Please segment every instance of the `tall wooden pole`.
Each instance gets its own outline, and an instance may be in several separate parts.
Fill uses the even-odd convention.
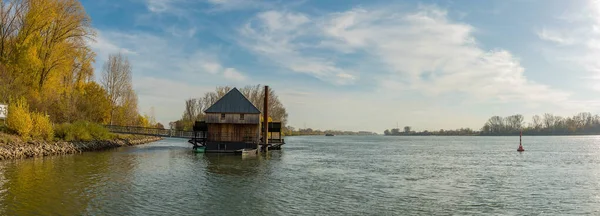
[[[265,151],[265,153],[268,149],[267,144],[268,146],[268,103],[269,87],[267,86],[265,86],[264,93],[264,98],[263,117],[263,139],[264,147],[263,151]]]

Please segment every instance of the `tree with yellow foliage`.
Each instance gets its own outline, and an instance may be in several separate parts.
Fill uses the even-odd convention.
[[[90,82],[84,85],[80,97],[77,103],[78,119],[83,120],[105,124],[109,123],[111,107],[106,91],[98,84],[94,82]]]
[[[29,107],[27,103],[24,98],[19,98],[19,99],[11,101],[8,107],[7,120],[6,119],[7,126],[22,138],[22,139],[27,140],[33,127],[32,120],[29,113]]]
[[[94,60],[94,54],[85,41],[93,38],[95,34],[92,29],[90,19],[79,1],[75,0],[5,0],[0,3],[0,66],[0,101],[6,101],[11,97],[26,97],[32,109],[41,112],[48,112],[55,121],[62,120],[55,117],[57,113],[66,111],[61,109],[56,109],[56,104],[66,104],[68,108],[73,106],[75,98],[71,96],[93,77],[93,70],[91,64]]]
[[[120,54],[110,55],[102,77],[102,86],[93,81],[94,74],[93,65],[95,54],[86,42],[94,39],[95,33],[91,27],[91,20],[78,0],[2,0],[0,4],[0,102],[9,102],[11,98],[22,98],[9,104],[11,110],[16,110],[11,113],[10,127],[24,138],[51,139],[52,123],[68,123],[82,121],[104,124],[114,123],[122,125],[138,125],[146,123],[140,119],[136,94],[132,87],[131,66],[126,57]]]

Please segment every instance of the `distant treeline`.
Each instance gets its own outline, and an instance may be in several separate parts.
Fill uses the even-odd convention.
[[[291,136],[308,135],[323,135],[327,134],[342,135],[376,135],[376,133],[365,131],[353,132],[355,131],[347,131],[327,130],[322,131],[320,130],[314,130],[310,128],[296,130],[295,128],[291,127],[286,127],[285,130],[285,135]]]
[[[467,128],[463,128],[454,130],[450,130],[428,131],[429,130],[421,131],[412,131],[410,126],[406,126],[403,131],[400,131],[400,129],[396,128],[390,130],[386,130],[384,131],[384,135],[396,136],[432,136],[430,135],[439,136],[461,136],[480,135],[479,131],[472,131],[474,130]]]
[[[482,136],[494,136],[517,135],[522,131],[524,135],[600,135],[600,116],[586,112],[582,112],[571,117],[563,117],[547,113],[542,115],[537,115],[533,116],[530,122],[526,123],[524,116],[519,114],[505,117],[495,116],[491,117],[478,132],[468,128],[455,130],[424,131],[418,132],[412,131],[410,126],[406,126],[401,132],[399,128],[384,131],[384,135],[399,136],[439,135],[446,136],[479,135]]]

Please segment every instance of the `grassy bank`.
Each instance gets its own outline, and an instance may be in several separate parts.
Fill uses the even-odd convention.
[[[28,112],[25,105],[11,105],[9,110],[13,111],[8,118],[7,125],[0,125],[0,160],[9,159],[14,159],[55,155],[72,154],[87,151],[94,151],[112,148],[142,144],[159,140],[162,138],[156,137],[129,135],[113,134],[100,124],[86,121],[77,121],[70,123],[52,124],[46,116]]]
[[[77,140],[67,141],[56,139],[52,141],[40,140],[29,140],[25,141],[18,136],[5,133],[0,133],[0,160],[11,159],[17,159],[55,155],[74,154],[89,151],[96,151],[126,146],[138,145],[156,141],[162,138],[156,137],[129,135],[121,135],[111,134],[110,139],[94,140]]]

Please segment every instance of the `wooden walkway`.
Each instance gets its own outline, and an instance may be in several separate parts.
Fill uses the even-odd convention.
[[[150,128],[144,127],[128,126],[106,125],[104,127],[108,129],[111,133],[129,134],[140,135],[153,136],[166,137],[181,138],[185,138],[189,139],[194,138],[194,131],[181,131],[168,129]],[[199,131],[197,137],[204,137]]]

